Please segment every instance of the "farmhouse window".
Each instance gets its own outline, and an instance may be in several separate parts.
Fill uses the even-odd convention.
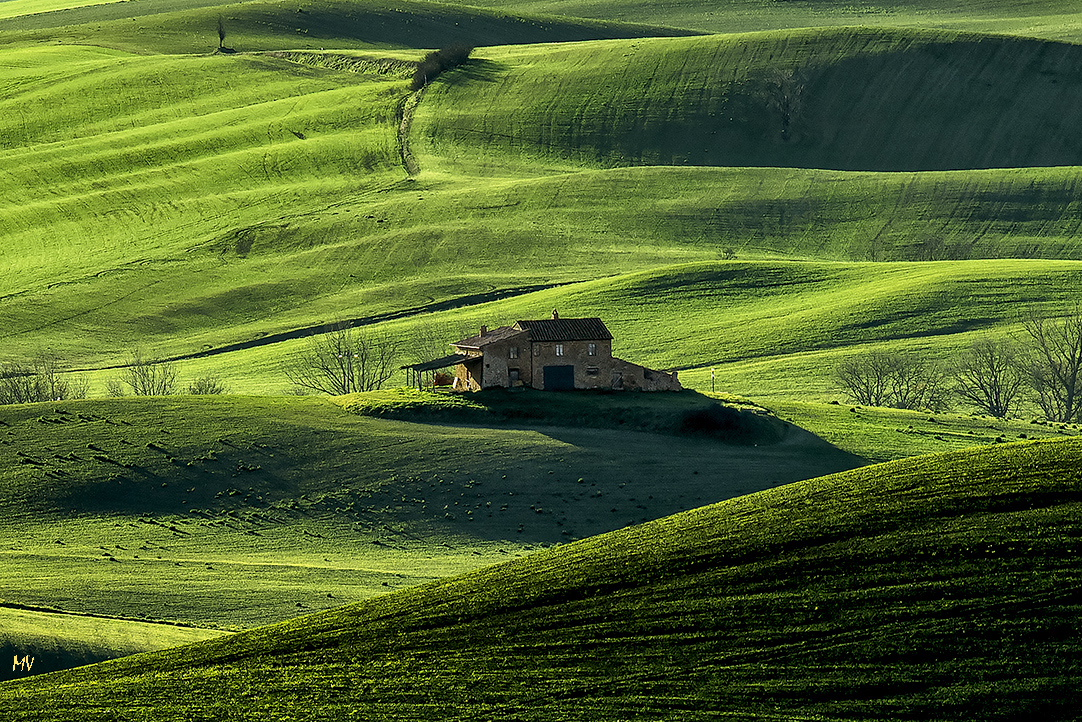
[[[597,356],[597,347],[596,343],[588,343],[588,356]]]
[[[519,356],[519,348],[515,346],[509,347],[508,358],[513,359],[517,359]]]
[[[599,367],[587,367],[586,372],[586,376],[599,376]]]
[[[555,344],[555,356],[564,356],[564,348],[563,344]]]

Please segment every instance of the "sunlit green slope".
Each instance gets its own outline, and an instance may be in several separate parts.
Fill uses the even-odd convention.
[[[1074,561],[1082,528],[1082,444],[1075,442],[1035,442],[876,466],[743,497],[334,611],[206,643],[36,678],[0,687],[0,698],[22,720],[67,720],[99,710],[114,719],[189,719],[196,716],[268,719],[304,710],[311,718],[475,719],[496,714],[519,719],[711,719],[724,716],[782,719],[1006,720],[1035,715],[1048,720],[1074,720],[1078,708],[1079,570]]]
[[[218,20],[222,21],[226,48],[242,52],[288,49],[355,48],[438,48],[454,43],[493,45],[690,34],[682,30],[609,21],[550,17],[434,3],[421,0],[315,0],[299,3],[282,0],[243,0],[237,3],[219,0],[143,0],[97,4],[53,3],[54,9],[35,0],[11,0],[0,4],[0,43],[44,42],[70,44],[102,45],[142,53],[204,54],[214,51],[219,45]]]
[[[152,650],[162,649],[220,636],[224,631],[120,619],[114,619],[49,611],[33,611],[11,606],[0,599],[0,652],[4,659],[29,657],[31,661],[15,670],[0,666],[0,681],[20,678],[30,673],[39,674]]]
[[[556,308],[569,317],[599,314],[614,334],[614,354],[630,354],[657,368],[691,368],[807,352],[846,350],[900,342],[950,350],[956,333],[960,340],[1016,323],[1025,309],[1054,315],[1082,294],[1082,263],[1057,261],[987,261],[904,263],[729,262],[719,261],[671,267],[561,287],[456,313],[459,317],[492,327],[536,316],[538,309]],[[409,322],[399,322],[394,327],[409,328]]]
[[[1076,102],[1073,46],[996,38],[846,30],[832,33],[627,41],[481,50],[467,67],[444,76],[423,95],[410,136],[423,172],[410,181],[401,163],[399,109],[407,97],[410,53],[320,54],[301,62],[266,55],[136,57],[98,48],[5,48],[0,122],[6,162],[0,170],[0,251],[6,272],[0,284],[10,359],[50,346],[78,366],[119,363],[137,343],[160,355],[182,355],[328,322],[338,316],[361,318],[486,300],[491,292],[595,278],[682,262],[716,259],[728,247],[743,257],[811,257],[846,260],[937,260],[1008,256],[1078,258],[1077,172],[1072,168],[997,170],[962,173],[853,173],[785,168],[597,168],[607,162],[673,162],[679,152],[755,156],[772,164],[820,159],[827,165],[901,165],[955,152],[967,156],[965,165],[1071,162],[1076,133],[1057,134],[1043,113],[1069,124]],[[777,61],[791,66],[806,50],[820,76],[809,87],[808,117],[792,124],[788,142],[767,116],[725,120],[722,105],[758,96],[742,89]],[[892,112],[901,90],[869,111],[859,103],[839,113],[838,137],[824,146],[810,139],[828,126],[819,121],[886,78],[963,93],[947,107],[956,131],[923,138],[918,115]],[[967,125],[971,106],[979,122],[997,124],[990,135]],[[866,126],[883,129],[847,143],[845,134]],[[994,87],[958,80],[967,73],[995,80]],[[736,128],[709,133],[721,118]],[[700,135],[702,150],[685,144]]]
[[[0,170],[0,250],[6,272],[0,280],[8,358],[25,358],[44,346],[58,351],[74,365],[118,364],[136,344],[160,355],[182,355],[325,323],[339,316],[353,318],[482,302],[492,293],[717,258],[730,247],[742,258],[807,257],[837,260],[928,260],[1000,257],[1078,258],[1078,173],[1072,168],[923,173],[859,173],[777,168],[750,169],[637,167],[607,170],[503,150],[495,134],[481,145],[481,162],[468,143],[427,146],[437,109],[451,117],[450,97],[485,99],[484,58],[436,83],[422,99],[413,134],[423,173],[408,181],[399,156],[397,107],[407,96],[408,65],[380,54],[313,56],[311,62],[352,66],[355,72],[265,56],[133,57],[98,48],[5,49],[7,96],[0,102],[6,162]]]
[[[469,69],[433,87],[417,113],[419,135],[430,140],[437,153],[445,145],[485,151],[493,156],[532,154],[610,165],[773,166],[898,171],[1082,164],[1082,144],[1074,130],[1082,113],[1082,46],[984,35],[844,28],[721,36],[485,49]]]

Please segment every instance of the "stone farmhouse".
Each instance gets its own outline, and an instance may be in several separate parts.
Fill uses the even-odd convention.
[[[661,391],[682,389],[675,372],[656,371],[612,356],[612,335],[600,318],[561,319],[554,309],[551,319],[518,321],[512,326],[504,326],[490,330],[482,326],[478,335],[453,343],[456,354],[435,361],[406,367],[417,374],[454,365],[454,389],[476,391],[487,388],[505,388],[528,387],[541,390],[599,389]]]

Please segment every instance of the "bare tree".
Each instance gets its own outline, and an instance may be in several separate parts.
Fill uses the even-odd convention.
[[[338,395],[379,389],[395,372],[398,353],[397,342],[387,337],[379,337],[355,330],[347,323],[340,322],[333,325],[328,332],[310,338],[306,349],[283,363],[283,373],[296,386],[333,395]]]
[[[884,352],[871,352],[862,356],[848,358],[836,367],[836,377],[851,398],[857,403],[870,406],[886,406],[890,391],[889,380],[891,365],[891,356]]]
[[[190,382],[187,390],[190,395],[213,395],[224,394],[228,392],[228,388],[218,376],[211,374],[206,376],[198,377]]]
[[[120,383],[109,384],[108,387],[111,395],[123,395],[123,386],[130,388],[133,394],[139,396],[158,396],[169,395],[175,392],[177,371],[174,363],[161,360],[144,358],[141,350],[137,348],[133,351],[128,363],[122,371],[119,378]]]
[[[220,50],[224,48],[224,40],[226,36],[223,19],[220,15],[217,20],[217,29],[219,40],[219,48]]]
[[[888,382],[889,389],[888,400],[890,405],[896,408],[913,410],[922,409],[941,411],[948,407],[947,396],[946,375],[940,364],[910,353],[896,353],[891,356],[889,365]]]
[[[905,409],[928,409],[938,411],[948,407],[944,372],[938,364],[908,353],[875,351],[858,357],[847,358],[836,369],[836,377],[853,401],[870,406],[887,406]]]
[[[1082,307],[1076,305],[1073,311],[1060,319],[1049,319],[1032,312],[1023,320],[1023,326],[1033,343],[1027,355],[1025,364],[1036,401],[1049,421],[1068,422],[1082,420],[1082,315]]]
[[[27,403],[85,398],[88,392],[89,385],[85,377],[61,373],[59,359],[52,353],[44,351],[39,353],[31,363],[13,363],[0,365],[0,404]]]
[[[44,400],[38,397],[38,389],[33,371],[28,365],[17,363],[0,364],[0,404],[10,404],[29,403]]]
[[[981,411],[995,418],[1005,418],[1021,402],[1023,389],[1026,382],[1026,373],[1016,343],[1004,338],[985,338],[975,342],[955,361],[951,373],[954,383],[954,390],[962,399]]]
[[[403,351],[403,356],[413,363],[422,363],[450,355],[453,351],[450,346],[451,343],[471,335],[470,327],[464,323],[444,321],[418,324],[409,335],[404,344]],[[471,333],[476,333],[475,327]]]
[[[792,127],[802,114],[805,101],[805,92],[808,81],[808,71],[803,68],[775,68],[770,71],[765,79],[765,86],[761,92],[769,107],[778,112],[781,119],[781,137],[784,142],[788,142],[792,136]]]

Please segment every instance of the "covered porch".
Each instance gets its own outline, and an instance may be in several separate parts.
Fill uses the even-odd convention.
[[[428,385],[433,387],[435,372],[441,369],[451,367],[465,362],[469,357],[463,354],[454,354],[437,359],[399,367],[406,371],[407,385],[422,390]]]

